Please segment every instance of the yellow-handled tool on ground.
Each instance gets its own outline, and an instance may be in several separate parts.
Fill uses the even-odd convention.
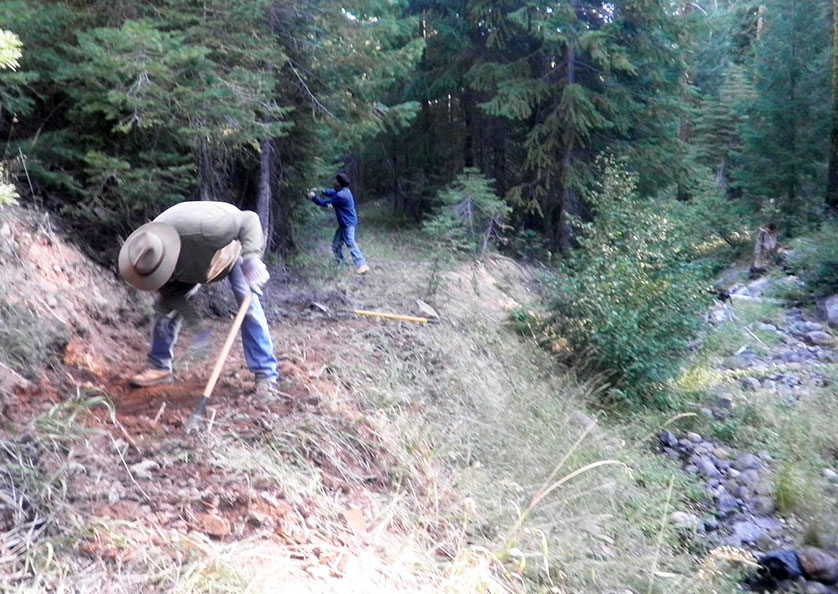
[[[405,321],[419,323],[428,323],[435,320],[429,318],[390,313],[370,311],[368,310],[347,310],[357,315],[372,317],[377,317],[401,321]]]
[[[433,317],[415,316],[383,312],[379,312],[370,310],[350,309],[339,309],[335,312],[353,314],[368,317],[377,317],[390,320],[411,322],[416,323],[432,323],[439,322],[439,317]],[[315,301],[310,303],[311,307],[327,315],[332,315],[332,309],[321,303]]]
[[[203,391],[199,402],[196,409],[193,413],[188,422],[186,428],[187,434],[195,431],[200,423],[210,397],[219,378],[224,364],[241,325],[251,302],[252,295],[250,291],[247,291],[240,305],[224,344],[220,352],[208,381]]]

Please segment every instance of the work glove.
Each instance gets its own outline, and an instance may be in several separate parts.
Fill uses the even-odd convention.
[[[258,295],[262,295],[262,289],[270,278],[270,276],[265,265],[259,256],[251,256],[244,259],[241,266],[244,277],[252,292]]]

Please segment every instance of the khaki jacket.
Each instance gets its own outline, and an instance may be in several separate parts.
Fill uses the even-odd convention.
[[[160,214],[154,221],[172,225],[179,233],[181,240],[180,254],[171,281],[195,284],[205,284],[225,278],[239,258],[261,257],[264,249],[264,238],[259,217],[255,212],[243,211],[228,203],[209,201],[192,201],[177,204]]]

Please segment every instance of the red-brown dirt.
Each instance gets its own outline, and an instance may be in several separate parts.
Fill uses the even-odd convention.
[[[283,312],[273,331],[282,371],[281,396],[269,402],[253,397],[254,381],[244,364],[238,339],[207,408],[204,427],[196,435],[186,435],[183,426],[198,402],[216,355],[198,361],[182,357],[178,362],[176,383],[145,389],[130,388],[126,379],[144,365],[150,319],[149,297],[127,289],[112,272],[104,271],[58,237],[46,216],[16,208],[0,212],[0,256],[5,288],[0,294],[2,301],[29,310],[36,318],[57,320],[68,332],[68,344],[39,376],[28,380],[6,367],[0,369],[7,387],[0,398],[0,436],[20,434],[33,420],[58,405],[104,397],[113,408],[97,407],[85,422],[91,431],[78,440],[65,443],[66,459],[54,463],[69,463],[67,487],[68,501],[92,529],[78,552],[99,561],[128,564],[139,551],[114,543],[105,531],[95,529],[98,521],[123,520],[145,527],[149,546],[166,540],[168,531],[184,534],[194,530],[221,541],[268,534],[289,545],[323,545],[323,562],[330,565],[339,555],[324,551],[338,550],[363,532],[364,491],[386,486],[387,452],[353,400],[337,396],[347,388],[328,374],[330,343],[351,338],[364,322],[345,318],[338,323],[310,310],[305,295],[297,295],[287,279],[274,280],[266,293],[281,296],[277,303],[266,302],[266,310]],[[290,465],[299,454],[319,470],[324,488],[335,493],[338,508],[329,512],[345,525],[344,535],[317,530],[312,502],[247,468],[219,468],[214,449],[240,447],[246,458],[249,446],[276,441],[279,454]],[[282,428],[316,417],[354,437],[362,446],[344,448],[314,439],[282,446]],[[227,333],[229,318],[209,318],[216,351]],[[212,307],[223,312],[231,309],[227,295]],[[318,295],[319,300],[341,304],[341,296]],[[230,289],[221,285],[210,292],[223,296]]]

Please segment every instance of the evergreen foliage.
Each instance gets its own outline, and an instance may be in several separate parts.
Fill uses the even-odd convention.
[[[787,229],[803,222],[821,210],[826,178],[826,163],[829,132],[829,71],[827,59],[830,54],[829,23],[823,2],[816,0],[769,0],[764,2],[762,37],[754,43],[753,73],[755,94],[751,107],[746,111],[747,122],[743,127],[744,148],[739,160],[740,168],[736,176],[737,182],[751,199],[763,202],[773,201],[781,219],[777,222]]]
[[[348,4],[324,1],[301,7],[288,1],[244,0],[233,2],[171,0],[95,5],[9,0],[0,3],[0,26],[15,26],[29,49],[14,79],[3,80],[0,90],[5,112],[0,124],[12,141],[8,148],[26,153],[35,191],[71,215],[124,231],[177,201],[192,198],[224,200],[259,210],[287,249],[291,244],[293,215],[311,178],[330,170],[349,149],[371,135],[405,125],[416,111],[415,103],[388,103],[382,95],[411,71],[422,47],[413,22],[401,19],[401,6],[373,1]],[[26,126],[12,126],[14,116],[26,116]]]
[[[424,230],[445,247],[473,252],[479,254],[485,252],[492,243],[498,240],[511,209],[502,199],[497,196],[492,188],[493,181],[486,179],[478,169],[468,167],[444,190],[438,194],[435,214],[426,221],[423,226]]]

